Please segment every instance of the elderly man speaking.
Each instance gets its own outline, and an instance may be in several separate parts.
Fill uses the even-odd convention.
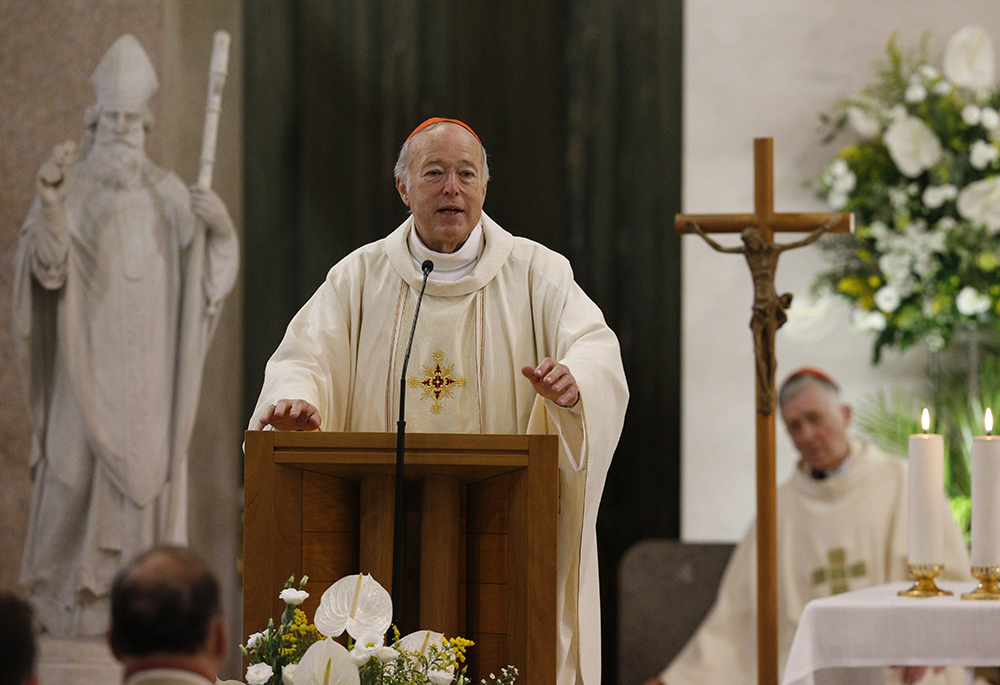
[[[426,260],[433,262],[411,355],[420,367],[446,370],[450,383],[438,392],[424,392],[418,378],[408,379],[412,396],[407,424],[417,432],[552,433],[560,436],[561,502],[558,525],[558,633],[556,642],[559,685],[600,682],[600,621],[596,534],[596,519],[606,474],[622,428],[628,394],[617,340],[600,311],[575,282],[568,260],[535,242],[509,234],[483,212],[489,175],[485,148],[470,127],[458,120],[433,118],[420,125],[403,144],[395,170],[397,190],[413,215],[386,237],[360,248],[334,266],[319,289],[293,318],[280,345],[267,364],[263,387],[250,427],[284,430],[393,431],[398,407],[399,376]]]

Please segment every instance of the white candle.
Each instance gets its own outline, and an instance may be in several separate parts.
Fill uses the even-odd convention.
[[[909,532],[909,564],[914,565],[944,564],[943,543],[943,518],[944,502],[943,479],[943,435],[926,433],[909,436],[908,447],[909,469],[908,502]],[[926,432],[929,427],[929,414],[924,408],[923,427]]]
[[[992,427],[992,412],[987,410],[986,425],[987,435],[974,437],[971,454],[972,468],[971,502],[972,506],[972,539],[971,560],[972,566],[1000,566],[1000,437],[991,435]]]

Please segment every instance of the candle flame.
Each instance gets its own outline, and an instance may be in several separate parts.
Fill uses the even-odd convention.
[[[921,419],[921,425],[923,429],[924,433],[927,433],[930,427],[930,418],[928,409],[925,407],[922,412]]]
[[[985,414],[984,420],[984,424],[987,434],[987,435],[991,435],[994,421],[992,412],[990,408],[987,408]]]

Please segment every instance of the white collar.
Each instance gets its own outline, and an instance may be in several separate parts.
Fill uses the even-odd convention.
[[[429,259],[434,263],[434,269],[429,276],[429,280],[450,281],[455,281],[469,274],[475,267],[479,259],[484,242],[482,221],[479,221],[463,245],[453,253],[443,253],[432,250],[425,245],[419,237],[415,228],[411,228],[408,237],[407,243],[410,254],[416,267],[419,271],[423,262]]]

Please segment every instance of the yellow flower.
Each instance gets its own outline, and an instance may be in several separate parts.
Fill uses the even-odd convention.
[[[1000,260],[995,252],[989,251],[985,251],[978,254],[976,258],[976,263],[979,269],[986,271],[994,271],[1000,264]]]
[[[870,251],[865,249],[860,249],[857,251],[857,255],[860,260],[867,263],[870,263],[874,260]]]
[[[868,279],[868,284],[871,289],[878,289],[882,282],[879,276],[875,275],[871,275]]]
[[[860,277],[856,276],[848,276],[841,279],[837,286],[837,290],[848,295],[859,297],[865,294],[868,289]]]

